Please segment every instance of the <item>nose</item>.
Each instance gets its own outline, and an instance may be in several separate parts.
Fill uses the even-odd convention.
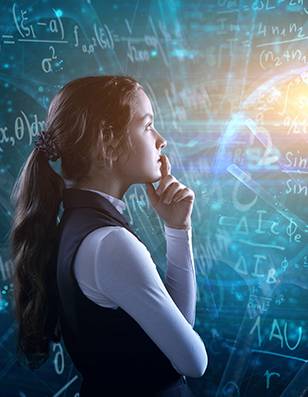
[[[159,146],[162,149],[166,147],[167,145],[167,141],[156,131],[158,137],[157,141],[159,144],[158,148]]]

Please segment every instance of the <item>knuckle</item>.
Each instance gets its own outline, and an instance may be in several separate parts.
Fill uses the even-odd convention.
[[[190,193],[190,194],[194,196],[195,194],[193,190],[187,187],[185,187],[185,190]]]
[[[167,184],[166,190],[170,191],[169,192],[175,188],[177,184],[175,183],[177,182],[171,182]]]
[[[175,187],[179,186],[179,183],[176,181],[174,181],[170,183],[170,186]]]

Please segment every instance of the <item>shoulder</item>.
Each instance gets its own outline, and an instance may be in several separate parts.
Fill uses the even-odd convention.
[[[119,241],[126,242],[137,242],[142,245],[143,245],[136,237],[136,236],[124,227],[122,226],[103,226],[105,227],[100,227],[89,233],[86,237],[88,239],[96,240],[101,242],[106,238],[108,237],[109,242],[113,240],[116,241],[121,242]]]
[[[141,252],[146,255],[150,255],[150,254],[146,246],[132,233],[124,227],[120,226],[104,226],[96,229],[88,234],[84,239],[82,245],[89,247],[91,249],[98,249],[107,248],[111,250],[115,250],[114,255],[116,256],[117,253],[121,254],[126,253],[136,254]]]
[[[103,239],[109,235],[111,233],[125,228],[121,226],[103,226],[105,227],[101,227],[97,228],[89,233],[86,237],[88,239],[92,239],[99,240],[99,241]]]
[[[156,268],[151,255],[146,246],[132,233],[124,227],[111,227],[106,235],[102,238],[98,238],[98,242],[96,245],[96,258],[112,258],[112,261],[107,261],[111,266],[106,265],[114,270],[125,267],[129,264],[131,268],[139,269],[143,272],[147,269],[152,268]],[[100,231],[97,229],[97,236],[100,236]]]
[[[117,227],[109,227],[108,231],[100,241],[102,247],[108,246],[108,248],[114,247],[113,248],[118,251],[116,252],[120,255],[126,254],[131,255],[135,255],[139,253],[143,253],[145,255],[149,255],[149,252],[144,244],[132,233],[126,228],[121,226]],[[105,232],[98,230],[97,233],[98,236]]]

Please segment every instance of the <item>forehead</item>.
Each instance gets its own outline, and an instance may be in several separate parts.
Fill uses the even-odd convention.
[[[135,106],[135,108],[133,120],[137,122],[143,121],[142,120],[142,118],[147,114],[153,115],[153,111],[150,99],[149,98],[142,89],[139,89],[136,94],[135,101],[134,100]]]

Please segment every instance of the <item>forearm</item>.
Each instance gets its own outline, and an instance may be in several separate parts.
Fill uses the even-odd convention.
[[[181,312],[188,322],[193,326],[195,321],[196,293],[196,279],[192,246],[192,229],[175,230],[166,225],[165,226],[167,252],[166,256],[167,260],[167,268],[165,282],[166,289]]]

